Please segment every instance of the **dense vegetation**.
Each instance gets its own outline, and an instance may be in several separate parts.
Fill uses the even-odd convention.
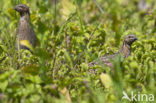
[[[124,91],[130,95],[132,91],[137,94],[153,94],[156,96],[156,52],[156,4],[155,0],[147,0],[146,5],[139,7],[140,0],[96,0],[100,6],[99,8],[94,0],[55,0],[35,0],[1,0],[0,3],[0,60],[0,102],[3,103],[71,103],[69,102],[78,103],[119,103],[123,102],[128,103],[128,100],[121,100]],[[20,3],[26,4],[30,7],[31,13],[31,22],[39,40],[39,46],[33,49],[33,54],[27,50],[16,51],[15,48],[16,30],[20,16],[11,8]],[[101,56],[117,52],[121,45],[123,37],[128,34],[136,34],[139,40],[132,45],[132,55],[124,60],[118,56],[113,62],[112,60],[115,69],[115,73],[111,72],[110,68],[103,66],[96,66],[92,68],[88,68],[87,64]],[[97,73],[89,75],[89,69],[98,69]]]

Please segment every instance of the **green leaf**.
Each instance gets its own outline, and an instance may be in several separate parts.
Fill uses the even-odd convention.
[[[76,10],[76,6],[68,0],[63,0],[61,1],[62,5],[63,8],[61,9],[63,18],[66,20],[68,19],[69,15],[75,12]]]
[[[39,75],[35,76],[30,75],[25,78],[28,80],[29,80],[34,83],[38,84],[42,83],[42,81],[40,77],[38,76]]]
[[[2,91],[3,93],[5,91],[8,85],[8,81],[7,80],[0,83],[0,88]]]
[[[112,79],[111,79],[110,75],[102,73],[100,76],[100,79],[105,88],[111,88],[113,85]]]
[[[34,64],[29,65],[22,68],[24,69],[22,69],[25,74],[38,75],[39,73],[40,68],[36,65]]]
[[[41,48],[35,48],[34,54],[39,57],[45,60],[50,59],[52,56],[52,54],[50,54],[45,50]]]

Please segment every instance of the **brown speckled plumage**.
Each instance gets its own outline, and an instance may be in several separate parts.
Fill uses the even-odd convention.
[[[103,64],[110,67],[111,68],[113,68],[113,66],[110,60],[111,59],[115,58],[116,56],[120,54],[125,58],[128,58],[126,57],[130,56],[131,52],[131,46],[133,42],[137,40],[137,37],[134,35],[129,35],[125,36],[122,46],[118,52],[112,55],[110,55],[98,58],[99,59],[95,60],[88,64],[89,67],[91,67],[95,65],[96,65],[100,64],[98,65],[102,64],[103,66]]]
[[[27,47],[20,44],[20,41],[23,40],[28,40],[30,44],[34,47],[36,46],[36,44],[37,40],[36,35],[34,31],[30,25],[30,16],[29,7],[27,7],[27,6],[23,4],[20,4],[16,6],[15,7],[14,9],[18,12],[19,12],[21,17],[18,24],[17,35],[17,39],[16,48],[18,48],[18,42],[19,44],[19,48],[22,49],[28,49]]]

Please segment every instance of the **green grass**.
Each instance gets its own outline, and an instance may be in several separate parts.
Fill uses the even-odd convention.
[[[129,103],[129,100],[121,100],[124,90],[130,96],[132,91],[137,94],[152,94],[156,96],[156,89],[155,91],[156,83],[156,30],[156,5],[155,0],[146,0],[150,8],[149,12],[139,10],[137,6],[138,0],[131,1],[117,0],[96,0],[105,13],[101,13],[94,0],[60,0],[56,5],[56,13],[55,10],[55,5],[54,0],[1,0],[0,3],[0,46],[0,102],[5,103],[71,103],[69,102],[78,103]],[[15,45],[16,33],[19,16],[12,8],[19,3],[25,3],[30,7],[31,13],[31,22],[34,29],[40,42],[40,46],[34,49],[34,54],[26,50],[15,51]],[[117,52],[121,45],[124,36],[131,33],[136,35],[139,40],[132,45],[132,55],[123,61],[120,57],[116,58],[113,63],[116,72],[113,74],[108,67],[97,66],[92,68],[88,68],[87,64],[92,61],[106,54],[112,54]],[[97,74],[89,75],[89,69],[98,69]],[[106,71],[106,74],[101,74]]]

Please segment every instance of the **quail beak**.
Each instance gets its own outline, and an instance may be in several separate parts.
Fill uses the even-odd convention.
[[[137,41],[139,39],[136,37],[134,37],[132,41],[133,42]]]
[[[138,40],[137,36],[136,38],[135,36],[134,41]]]

